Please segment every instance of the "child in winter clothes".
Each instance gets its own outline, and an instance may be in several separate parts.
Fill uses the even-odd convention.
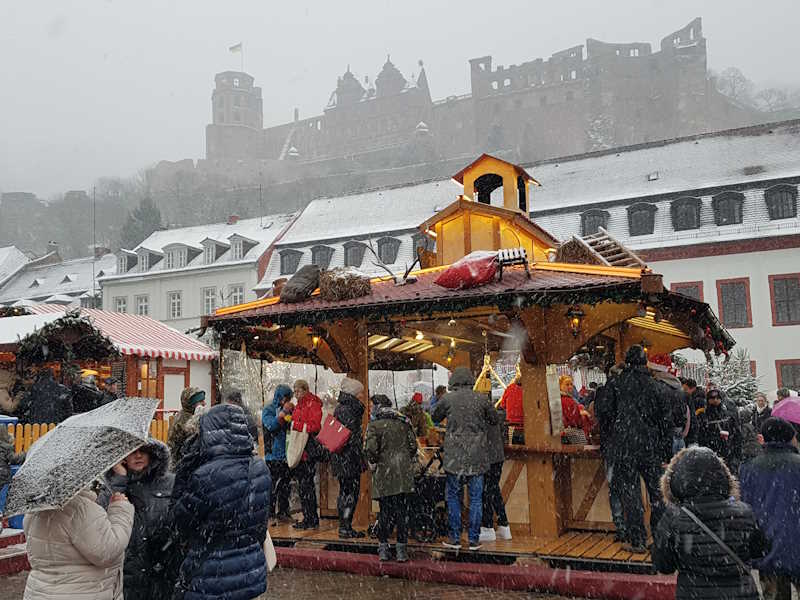
[[[764,556],[769,548],[769,542],[757,525],[751,507],[738,500],[738,486],[723,461],[709,448],[692,447],[681,451],[671,461],[661,481],[662,493],[669,505],[655,532],[652,558],[655,568],[662,573],[678,572],[676,600],[757,600],[759,596],[755,583],[747,567],[749,561]],[[693,519],[697,518],[740,559],[736,561],[721,544]]]
[[[293,392],[289,386],[281,384],[275,390],[272,403],[263,407],[262,412],[262,421],[265,437],[266,460],[272,477],[271,510],[270,514],[280,521],[291,521],[289,510],[289,499],[291,474],[286,461],[286,435],[291,426],[291,414],[293,407],[291,400]]]
[[[13,439],[5,426],[0,426],[0,490],[11,481],[11,465],[18,465],[24,463],[26,452],[16,453],[14,449]],[[0,531],[2,531],[2,513],[0,510]]]

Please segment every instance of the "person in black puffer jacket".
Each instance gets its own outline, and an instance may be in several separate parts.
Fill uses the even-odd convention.
[[[169,451],[166,445],[157,440],[153,439],[130,455],[106,474],[106,489],[99,494],[97,503],[107,509],[112,493],[124,493],[134,507],[134,522],[130,540],[125,553],[123,591],[125,600],[168,600],[172,595],[177,566],[174,562],[175,552],[169,545],[172,527],[170,508],[171,495],[175,476],[169,472]]]
[[[179,570],[179,576],[173,599],[204,600],[211,598],[230,600],[249,600],[266,592],[267,569],[263,545],[266,538],[270,499],[271,479],[265,462],[254,454],[252,439],[247,429],[247,420],[241,408],[222,403],[199,416],[196,433],[186,442],[187,452],[177,467],[172,506],[176,536],[180,546],[186,553]]]
[[[711,388],[707,393],[705,410],[698,415],[698,445],[709,448],[715,452],[721,457],[732,472],[737,473],[742,460],[743,438],[738,411],[734,403],[726,398],[720,390]]]
[[[361,400],[364,396],[364,387],[359,381],[347,377],[341,383],[337,406],[334,411],[334,417],[352,432],[343,449],[331,456],[331,470],[339,482],[339,494],[337,502],[337,508],[339,519],[339,537],[345,539],[365,537],[365,533],[352,529],[352,523],[360,492],[360,479],[364,463],[362,448],[362,422],[364,407]]]
[[[662,492],[668,503],[668,507],[655,532],[652,553],[653,564],[659,572],[668,574],[678,571],[676,600],[757,600],[759,596],[755,583],[749,572],[742,572],[732,557],[683,511],[683,506],[690,511],[713,532],[745,563],[765,555],[769,548],[769,542],[757,525],[751,508],[737,499],[738,487],[729,470],[720,458],[708,448],[693,447],[680,451],[673,459],[661,480]]]

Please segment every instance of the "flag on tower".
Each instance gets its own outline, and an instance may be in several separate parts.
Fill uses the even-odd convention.
[[[237,44],[230,47],[229,46],[229,51],[232,53],[241,53],[242,51],[242,42],[241,42]]]

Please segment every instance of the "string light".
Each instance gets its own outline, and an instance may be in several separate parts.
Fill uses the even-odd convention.
[[[420,331],[419,330],[416,332],[415,339],[418,341],[420,341],[424,339],[424,334]]]

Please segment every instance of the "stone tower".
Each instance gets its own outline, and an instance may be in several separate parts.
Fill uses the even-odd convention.
[[[215,87],[212,93],[212,123],[207,126],[207,158],[246,158],[258,155],[260,138],[263,127],[263,104],[261,87],[254,87],[254,78],[245,72],[227,71],[215,75]]]

